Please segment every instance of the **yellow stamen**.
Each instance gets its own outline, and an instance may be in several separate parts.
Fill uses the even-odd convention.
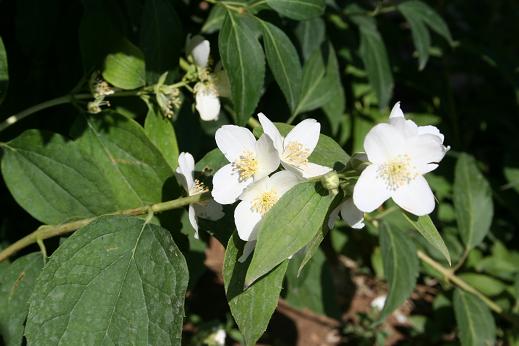
[[[194,182],[194,186],[190,189],[189,194],[192,195],[193,195],[208,191],[207,187],[201,182],[197,179],[195,179]]]
[[[416,169],[412,164],[411,159],[408,154],[402,154],[404,155],[399,155],[383,164],[379,166],[377,172],[379,177],[385,182],[388,189],[394,191],[403,186],[407,185],[414,179],[418,176]]]
[[[264,214],[276,203],[279,198],[277,192],[273,190],[269,191],[264,192],[252,202],[252,210],[257,212],[261,214],[262,215]]]
[[[242,182],[254,176],[257,171],[258,165],[255,154],[249,151],[244,151],[239,157],[232,165],[234,171],[238,172],[239,176],[239,181]]]
[[[291,141],[286,147],[283,153],[282,159],[286,162],[292,164],[296,166],[305,166],[308,162],[308,158],[310,154],[310,150],[304,147],[301,143],[295,141]]]

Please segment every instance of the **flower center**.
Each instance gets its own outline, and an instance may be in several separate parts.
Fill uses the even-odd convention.
[[[383,164],[379,166],[377,171],[379,179],[380,177],[385,182],[388,189],[394,191],[403,186],[409,184],[412,180],[418,176],[416,169],[411,162],[411,158],[406,154],[402,154],[404,155],[399,155]]]
[[[193,195],[208,191],[205,185],[197,179],[195,179],[194,182],[194,186],[190,189],[189,194],[189,195]]]
[[[258,166],[258,162],[257,162],[255,154],[249,151],[244,151],[239,157],[232,165],[234,171],[238,172],[239,176],[239,181],[242,182],[247,180],[253,176],[257,172]]]
[[[257,212],[263,215],[276,203],[279,198],[277,192],[273,190],[264,192],[259,196],[252,202],[252,210]]]
[[[296,141],[291,141],[285,148],[282,157],[283,161],[292,164],[296,166],[305,166],[308,162],[308,158],[311,152],[300,143]]]

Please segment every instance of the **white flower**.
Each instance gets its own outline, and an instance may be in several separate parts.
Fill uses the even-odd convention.
[[[300,181],[300,177],[288,170],[284,170],[276,173],[269,177],[267,176],[251,185],[238,197],[241,201],[237,206],[234,213],[235,222],[239,237],[243,240],[248,242],[243,256],[239,260],[244,260],[252,250],[257,236],[257,225],[265,213],[271,209],[274,205],[283,195]]]
[[[202,120],[207,121],[217,120],[220,112],[220,101],[218,97],[219,96],[215,88],[210,85],[205,84],[201,82],[195,86],[195,93],[196,108],[199,113]]]
[[[179,154],[178,162],[178,166],[176,170],[177,178],[190,197],[191,196],[200,193],[206,190],[206,187],[200,182],[194,178],[194,173],[195,165],[193,157],[190,153],[183,153],[185,152]],[[188,212],[189,220],[192,226],[195,230],[195,238],[198,239],[198,226],[197,217],[214,221],[223,217],[224,215],[222,206],[216,203],[213,199],[211,199],[196,203],[190,204]]]
[[[269,137],[265,135],[261,136],[257,141],[252,133],[246,128],[233,125],[224,125],[216,131],[215,138],[218,147],[222,152],[230,163],[226,165],[216,172],[213,178],[213,184],[212,197],[220,204],[233,204],[241,194],[245,188],[254,182],[258,181],[267,176],[278,168],[280,161]]]
[[[336,221],[339,216],[339,213],[348,226],[355,229],[360,229],[364,227],[364,213],[357,208],[354,204],[352,198],[348,198],[342,202],[330,213],[328,221],[328,225],[329,229],[333,228]]]
[[[195,35],[194,37],[188,37],[186,48],[187,54],[191,55],[196,65],[201,68],[207,68],[210,52],[210,42],[203,37],[199,35]]]
[[[386,295],[382,295],[373,299],[371,303],[371,307],[379,311],[381,311],[383,308],[385,304],[387,297]]]
[[[276,127],[263,113],[259,113],[258,118],[262,126],[264,133],[270,137],[277,151],[282,164],[285,168],[296,172],[300,174],[305,178],[309,178],[322,175],[330,171],[331,168],[308,162],[308,158],[314,150],[319,139],[320,129],[320,123],[313,119],[308,119],[304,120],[298,124],[288,133],[286,137],[281,136],[280,132]]]
[[[369,131],[364,140],[364,149],[371,164],[363,170],[354,188],[353,199],[355,204],[361,211],[370,212],[379,207],[385,201],[391,197],[402,209],[418,216],[429,214],[434,210],[435,203],[433,194],[423,175],[435,169],[449,148],[443,145],[444,137],[435,126],[417,126],[413,121],[405,119],[398,101],[391,112],[389,123],[378,124]]]

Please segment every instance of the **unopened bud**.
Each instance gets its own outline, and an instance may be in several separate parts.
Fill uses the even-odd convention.
[[[338,175],[336,171],[332,170],[321,177],[321,182],[324,188],[333,193],[334,195],[338,193],[338,188],[340,184],[340,180]]]

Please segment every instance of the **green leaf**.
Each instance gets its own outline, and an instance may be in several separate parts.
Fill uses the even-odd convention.
[[[351,18],[359,26],[360,36],[360,48],[359,53],[365,66],[368,76],[369,81],[377,97],[381,109],[387,106],[391,98],[394,84],[391,70],[386,48],[377,27],[374,19],[363,16],[355,16]]]
[[[145,85],[146,81],[146,72],[144,60],[144,56],[140,49],[126,39],[122,39],[111,53],[106,56],[104,63],[104,67],[102,72],[103,78],[111,84],[122,89],[136,89]]]
[[[149,82],[155,82],[161,74],[178,66],[178,60],[181,48],[184,44],[181,22],[170,0],[149,0],[144,3],[144,8],[142,14],[140,36],[140,45],[144,53]]]
[[[330,87],[332,91],[332,94],[329,101],[323,105],[323,109],[330,123],[333,134],[337,134],[339,130],[340,125],[343,121],[345,117],[345,110],[346,102],[344,90],[341,80],[341,73],[334,49],[330,46],[331,48],[327,70],[327,75],[330,81]]]
[[[307,60],[316,50],[320,48],[325,39],[325,24],[322,18],[318,17],[312,19],[299,22],[295,30],[296,37],[299,41],[304,59]]]
[[[434,224],[428,215],[424,216],[417,217],[404,212],[402,212],[406,220],[412,225],[414,229],[418,231],[428,242],[442,254],[451,266],[451,260],[449,252],[447,247],[441,236],[436,228]]]
[[[43,267],[43,256],[39,253],[33,253],[19,258],[2,270],[0,286],[0,334],[7,346],[21,345],[23,340],[24,325],[29,309],[29,299],[32,293],[37,278]]]
[[[221,6],[214,5],[211,9],[207,18],[201,30],[204,33],[210,34],[220,30],[224,20],[226,12],[225,7]]]
[[[506,289],[506,285],[500,281],[486,275],[474,273],[463,273],[456,276],[464,281],[484,294],[490,296],[495,296],[500,294]]]
[[[1,36],[0,39],[0,103],[2,102],[5,97],[7,91],[9,79],[8,70],[8,65],[7,56],[3,42]]]
[[[459,231],[462,239],[467,249],[477,246],[484,238],[489,231],[493,215],[493,205],[490,186],[477,167],[476,162],[473,157],[466,154],[461,154],[458,159],[455,170],[455,176],[453,189],[454,193],[453,197]]]
[[[246,16],[237,14],[229,11],[227,13],[219,35],[219,48],[222,61],[224,67],[227,72],[231,86],[231,96],[235,112],[237,116],[236,120],[238,125],[245,125],[250,116],[255,109],[261,96],[265,71],[265,59],[262,48],[250,24],[246,21],[251,19]]]
[[[335,299],[335,290],[330,266],[326,261],[326,257],[322,251],[316,251],[314,255],[302,271],[298,271],[305,257],[300,254],[297,255],[289,261],[286,277],[288,286],[286,300],[290,305],[298,309],[308,309],[317,314],[329,316],[335,318],[339,318],[339,313]]]
[[[431,44],[431,40],[429,32],[423,19],[420,12],[416,12],[417,8],[413,4],[414,1],[407,1],[409,2],[404,2],[397,7],[407,21],[409,23],[415,48],[416,48],[418,54],[419,64],[419,70],[422,70],[425,66],[428,60],[429,56],[429,49]]]
[[[483,345],[494,345],[496,336],[495,323],[492,314],[485,304],[478,298],[456,287],[454,294],[454,308],[456,319],[458,325],[460,341],[463,346]]]
[[[512,187],[515,191],[519,192],[519,168],[517,168],[509,166],[505,166],[504,169],[504,174],[508,182],[509,183],[505,186],[508,188]]]
[[[175,131],[172,120],[164,116],[156,106],[152,104],[148,104],[148,111],[144,125],[144,130],[149,139],[157,148],[161,152],[163,157],[170,167],[174,171],[178,164],[179,149],[178,146]]]
[[[300,262],[297,274],[299,276],[306,265],[311,260],[314,255],[319,249],[319,247],[327,233],[330,231],[327,225],[323,225],[320,232],[317,233],[314,237],[305,247],[304,256]]]
[[[196,171],[201,173],[206,176],[211,176],[215,174],[219,169],[229,163],[221,151],[217,147],[206,154],[201,160],[196,163],[195,168]]]
[[[326,3],[325,0],[267,0],[267,4],[273,9],[280,14],[289,18],[296,20],[304,20],[323,15]]]
[[[58,344],[77,344],[78,340],[88,344],[105,344],[109,343],[134,344],[179,345],[184,315],[184,302],[188,279],[187,263],[167,230],[139,219],[127,217],[103,217],[76,232],[63,243],[51,257],[38,279],[31,300],[25,333],[29,344],[49,345]]]
[[[258,237],[252,261],[247,272],[246,283],[249,285],[308,244],[321,229],[326,217],[334,196],[323,189],[320,184],[311,181],[298,184],[285,194],[263,217],[257,227]]]
[[[277,27],[265,21],[260,21],[263,31],[263,39],[265,47],[265,52],[267,61],[275,79],[282,91],[288,103],[290,110],[293,110],[299,98],[299,92],[302,75],[302,70],[297,52],[291,41],[285,33]]]
[[[388,282],[388,295],[384,307],[381,312],[379,319],[380,322],[387,317],[405,301],[411,294],[415,287],[416,281],[419,271],[419,264],[415,246],[412,240],[402,231],[393,229],[387,223],[382,223],[380,229],[380,243],[385,277]]]
[[[262,278],[246,289],[244,289],[245,277],[250,261],[250,255],[248,260],[243,263],[238,262],[238,258],[240,257],[243,250],[243,242],[238,238],[236,231],[229,240],[226,249],[223,270],[225,288],[229,306],[232,314],[238,325],[244,337],[246,345],[255,345],[257,341],[265,331],[272,315],[275,310],[282,287],[283,280],[287,267],[288,261],[284,261]]]

